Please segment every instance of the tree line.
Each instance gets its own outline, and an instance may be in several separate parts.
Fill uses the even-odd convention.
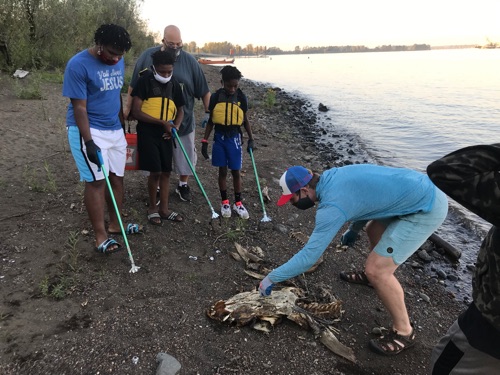
[[[154,45],[158,36],[148,31],[147,23],[139,17],[139,4],[144,0],[0,0],[0,70],[10,70],[18,68],[28,69],[63,69],[66,63],[75,53],[93,45],[94,32],[101,24],[114,23],[123,27],[130,33],[133,47],[125,56],[126,63],[131,64],[142,51]],[[415,44],[411,46],[383,46],[370,49],[364,46],[351,46],[303,47],[297,46],[291,51],[282,50],[278,47],[256,46],[249,44],[242,46],[225,41],[205,43],[201,48],[194,42],[185,43],[184,50],[196,54],[211,54],[241,56],[249,56],[291,54],[340,53],[353,52],[428,50],[431,46],[424,44]]]
[[[131,62],[141,51],[155,44],[155,36],[147,30],[147,25],[139,16],[138,6],[136,0],[0,0],[0,69],[9,71],[13,68],[34,69],[63,69],[66,63],[75,53],[93,45],[94,33],[99,26],[106,23],[115,23],[125,28],[130,34],[133,45],[131,51],[124,57]]]
[[[407,46],[403,45],[384,45],[373,48],[369,48],[363,45],[353,46],[329,46],[311,47],[307,46],[303,47],[297,46],[292,50],[283,50],[277,47],[256,46],[249,44],[245,46],[235,45],[226,41],[224,42],[215,42],[205,43],[202,47],[198,47],[195,42],[191,42],[185,45],[185,49],[189,52],[196,54],[214,54],[223,55],[246,56],[271,55],[290,54],[307,54],[340,53],[369,52],[411,51],[430,50],[431,46],[427,44],[415,44]]]

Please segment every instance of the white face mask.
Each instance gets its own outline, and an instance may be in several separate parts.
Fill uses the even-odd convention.
[[[158,74],[154,66],[152,66],[152,70],[154,75],[154,78],[159,82],[163,84],[165,84],[169,82],[171,80],[172,76],[171,74],[169,77],[164,77]]]

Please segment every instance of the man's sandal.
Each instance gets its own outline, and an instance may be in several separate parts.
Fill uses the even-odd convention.
[[[127,235],[140,234],[144,234],[145,230],[145,229],[142,225],[129,223],[125,229],[126,236]],[[109,234],[114,235],[122,235],[122,231],[114,232],[109,231]]]
[[[108,238],[97,247],[96,246],[95,251],[108,255],[119,251],[121,250],[122,246],[112,238]]]
[[[392,356],[396,355],[400,353],[404,350],[411,347],[415,345],[415,334],[413,328],[410,335],[406,336],[399,335],[396,330],[392,330],[387,334],[377,339],[370,340],[369,345],[370,349],[375,353],[387,356]]]
[[[344,271],[340,273],[340,277],[341,279],[350,283],[369,286],[372,287],[364,271],[354,271],[346,272]]]
[[[164,225],[163,224],[162,219],[159,213],[157,212],[153,212],[155,213],[148,214],[147,217],[149,223],[153,225],[160,226]]]

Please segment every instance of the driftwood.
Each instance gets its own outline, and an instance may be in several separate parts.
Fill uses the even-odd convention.
[[[447,255],[455,261],[458,261],[461,256],[461,251],[450,244],[437,235],[438,234],[433,233],[429,238],[430,241],[433,242],[436,247],[441,248],[444,250]]]

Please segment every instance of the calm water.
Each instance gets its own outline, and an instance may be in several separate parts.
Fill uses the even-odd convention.
[[[333,132],[343,131],[358,135],[365,147],[378,164],[402,166],[424,171],[429,163],[456,149],[474,144],[500,142],[500,50],[461,49],[410,52],[333,54],[273,56],[268,58],[236,59],[235,64],[246,78],[280,87],[290,92],[300,93],[312,102],[316,108],[320,102],[329,108],[325,118]],[[463,251],[463,263],[473,263],[481,238],[490,225],[455,204],[447,220],[439,232],[442,237]]]

